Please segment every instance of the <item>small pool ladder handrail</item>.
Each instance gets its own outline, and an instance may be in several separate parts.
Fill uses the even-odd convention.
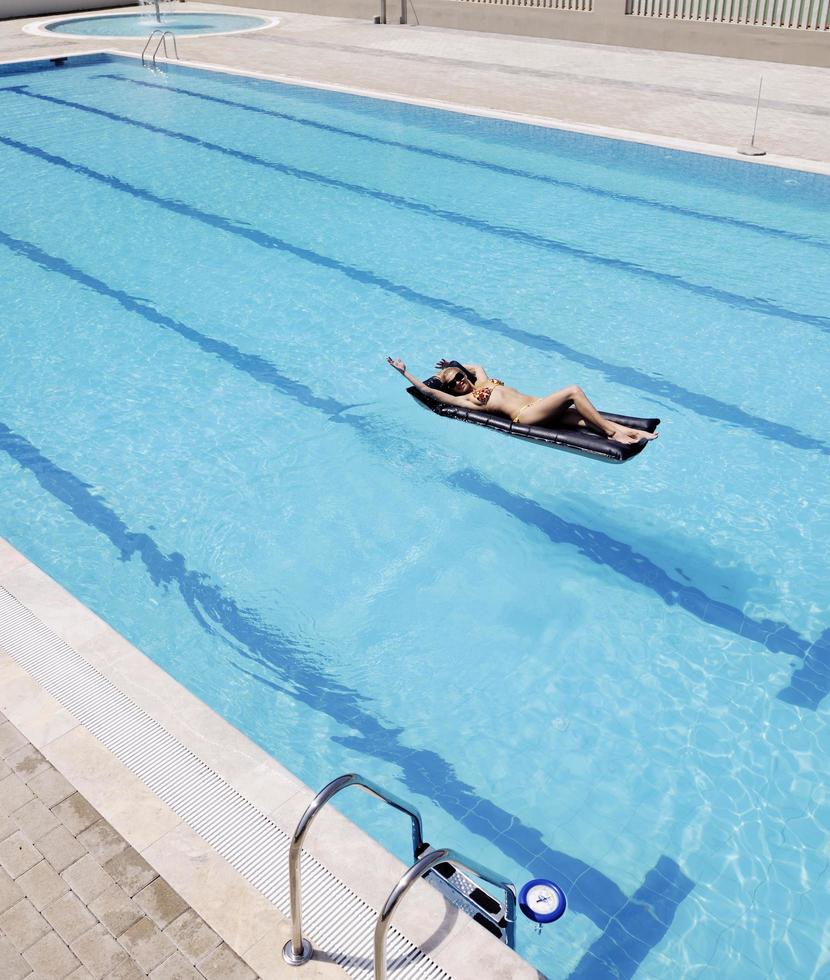
[[[380,14],[374,17],[374,23],[384,25],[388,23],[387,18],[387,0],[380,0]],[[401,0],[401,10],[399,22],[402,26],[408,24],[407,9],[408,0]]]
[[[167,47],[167,37],[171,38],[173,42],[173,49],[176,60],[180,60],[179,54],[177,48],[177,43],[175,34],[171,31],[167,30],[155,29],[149,36],[142,51],[141,58],[142,66],[146,66],[147,60],[145,57],[147,50],[154,38],[158,36],[158,40],[152,55],[151,63],[152,67],[155,67],[159,50],[163,47],[164,57],[169,58]]]
[[[301,854],[303,842],[313,821],[322,808],[338,793],[349,786],[356,786],[409,816],[412,823],[412,843],[413,863],[395,885],[378,916],[374,934],[374,980],[386,980],[386,935],[393,912],[417,879],[436,873],[432,870],[451,863],[456,874],[460,868],[504,891],[504,916],[498,924],[503,927],[503,938],[511,949],[515,944],[515,926],[516,892],[513,883],[481,864],[453,850],[445,848],[434,849],[424,840],[421,814],[415,807],[361,775],[348,773],[334,779],[319,792],[304,812],[295,829],[289,848],[289,886],[292,935],[283,948],[283,958],[288,965],[299,966],[312,958],[313,948],[309,940],[302,935]]]
[[[374,980],[386,980],[386,936],[393,913],[405,895],[417,880],[424,877],[437,865],[446,862],[473,874],[492,885],[503,890],[505,894],[506,926],[507,946],[513,950],[515,946],[515,920],[516,894],[514,885],[492,870],[456,851],[446,848],[430,850],[415,861],[400,879],[386,900],[377,920],[374,936]]]
[[[303,841],[316,815],[337,793],[350,786],[356,786],[409,816],[412,822],[413,860],[417,860],[424,847],[422,820],[417,809],[363,776],[350,772],[334,779],[319,792],[301,817],[294,832],[289,849],[289,882],[292,928],[292,938],[283,947],[283,958],[291,965],[299,965],[311,959],[313,949],[308,939],[302,937],[302,924],[300,858]]]

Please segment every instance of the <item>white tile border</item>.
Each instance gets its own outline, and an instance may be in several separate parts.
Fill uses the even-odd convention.
[[[141,35],[83,35],[65,34],[49,30],[50,25],[77,20],[136,16],[136,8],[127,7],[114,11],[84,11],[41,19],[24,25],[22,29],[23,33],[57,39],[69,38],[77,40],[128,40],[140,41],[146,39]],[[233,30],[208,32],[203,34],[189,33],[178,37],[196,38],[228,36],[262,30],[277,26],[280,22],[280,18],[263,14],[236,13],[240,17],[257,17],[263,21],[261,25],[250,26]],[[194,16],[210,13],[210,9],[195,9],[189,8],[183,11],[174,12],[176,16]],[[212,13],[230,16],[229,11],[216,9]],[[148,22],[148,28],[152,29],[152,25]]]
[[[210,63],[182,60],[167,60],[159,58],[157,62],[277,82],[287,84],[442,110],[464,115],[471,115],[604,138],[649,145],[701,155],[730,159],[742,163],[796,170],[830,176],[830,163],[770,154],[763,156],[744,156],[734,148],[692,140],[584,123],[576,124],[555,118],[498,110],[480,106],[413,97],[402,94],[321,82],[284,74],[272,74],[231,68]],[[132,52],[112,51],[107,53],[138,57]]]
[[[235,951],[267,980],[273,977],[345,976],[331,961],[339,952],[334,948],[295,973],[283,964],[280,951],[290,932],[287,919],[171,806],[162,800],[9,653],[0,649],[0,708],[32,743],[155,868]],[[315,793],[177,682],[31,562],[0,537],[0,586],[36,618],[38,631],[47,630],[187,750],[288,836]],[[395,927],[428,955],[428,961],[458,980],[493,978],[536,980],[538,972],[452,906],[431,886],[419,884],[396,916]],[[305,849],[327,873],[345,884],[359,903],[378,910],[405,868],[391,853],[330,807],[319,815]]]
[[[413,97],[404,94],[324,82],[297,76],[240,69],[208,62],[165,59],[157,56],[155,64],[168,64],[303,87],[441,110],[459,114],[506,121],[609,139],[635,143],[706,156],[732,160],[743,164],[792,170],[830,177],[830,162],[772,154],[761,156],[742,155],[736,148],[688,139],[585,123],[577,124],[553,117],[513,112],[469,104]],[[51,60],[55,58],[97,54],[124,57],[140,60],[140,54],[115,47],[80,51],[76,49],[57,53],[43,53],[36,57],[0,59],[0,65]]]

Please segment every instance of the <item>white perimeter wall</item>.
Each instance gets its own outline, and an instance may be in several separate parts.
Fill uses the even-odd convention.
[[[626,0],[594,0],[592,13],[521,6],[522,0],[503,2],[466,2],[462,0],[407,0],[409,22],[429,26],[518,35],[534,36],[614,45],[830,67],[830,31],[813,31],[626,15]],[[371,20],[379,12],[381,0],[250,0],[251,4],[260,8]],[[402,0],[387,0],[388,23],[399,23]],[[245,6],[247,0],[206,0],[206,2]]]
[[[135,0],[0,0],[0,20],[25,17],[31,17],[116,7],[130,5],[135,5]]]

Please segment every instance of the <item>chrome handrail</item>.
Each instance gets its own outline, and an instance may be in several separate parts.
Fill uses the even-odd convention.
[[[163,32],[159,29],[154,29],[149,36],[142,51],[141,58],[142,66],[146,65],[145,64],[145,54],[153,39],[157,35],[162,35],[163,37]]]
[[[289,964],[295,966],[308,961],[314,952],[311,943],[302,936],[302,926],[300,858],[303,841],[313,820],[321,809],[340,791],[350,786],[357,786],[410,817],[412,824],[413,859],[417,860],[424,846],[422,820],[418,810],[395,795],[385,790],[372,781],[355,773],[343,775],[333,780],[320,791],[305,811],[295,829],[289,849],[289,879],[292,938],[283,946],[283,958]]]
[[[163,45],[164,54],[165,58],[169,58],[166,42],[168,36],[172,39],[174,52],[176,59],[180,60],[177,48],[176,34],[168,30],[163,32],[159,41],[156,46],[152,60],[153,67],[155,67],[156,59],[159,49]]]
[[[380,14],[373,19],[376,24],[387,24],[387,0],[380,0]],[[399,22],[402,26],[408,24],[408,0],[401,0],[401,10]]]
[[[421,878],[437,864],[448,861],[453,865],[473,874],[505,892],[506,926],[507,943],[510,948],[515,948],[515,917],[516,895],[514,885],[484,866],[450,849],[440,848],[429,852],[419,859],[406,871],[388,897],[378,917],[374,935],[374,980],[386,980],[386,936],[391,917],[399,903],[415,882]]]

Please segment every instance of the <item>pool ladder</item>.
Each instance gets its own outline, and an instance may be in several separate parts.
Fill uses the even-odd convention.
[[[515,945],[515,924],[516,892],[513,883],[483,865],[447,848],[434,848],[423,839],[422,819],[417,809],[363,776],[352,773],[337,777],[322,789],[307,808],[296,826],[289,849],[289,881],[292,936],[283,949],[283,958],[289,965],[298,966],[308,961],[313,955],[313,949],[308,939],[302,935],[302,911],[300,857],[303,842],[311,824],[319,812],[337,793],[350,786],[356,786],[409,816],[412,824],[413,863],[394,886],[378,916],[374,934],[374,980],[386,980],[386,936],[391,918],[402,899],[418,879],[425,878],[435,885],[453,905],[468,914],[477,922],[513,949]],[[504,892],[504,901],[498,900],[477,885],[467,872]]]
[[[173,45],[173,49],[176,60],[180,60],[177,45],[175,34],[168,30],[155,29],[149,36],[142,51],[141,58],[142,66],[148,66],[155,68],[159,50],[163,49],[165,58],[169,58],[167,46],[167,37],[171,38]],[[151,58],[145,57],[148,49],[155,38],[157,38],[157,42]]]
[[[387,0],[380,0],[380,13],[372,19],[374,23],[384,25],[388,23],[387,16]],[[399,21],[400,25],[406,25],[408,22],[407,10],[408,0],[401,0],[401,9]]]

